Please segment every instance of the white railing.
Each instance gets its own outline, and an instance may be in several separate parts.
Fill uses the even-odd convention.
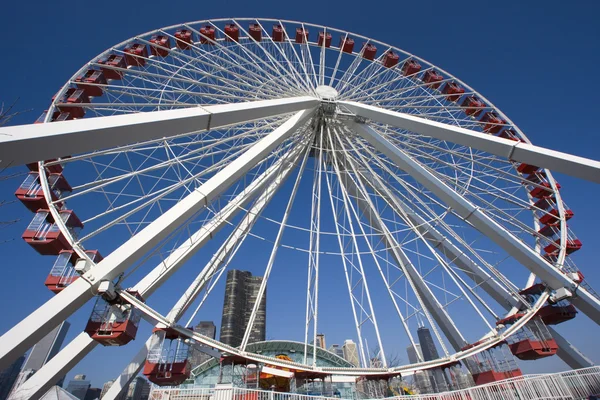
[[[587,399],[590,395],[600,393],[600,367],[592,367],[582,369],[550,374],[527,375],[466,389],[435,394],[410,395],[386,398],[390,400],[486,400],[490,399],[505,400],[520,400],[551,399],[572,400]],[[197,389],[193,388],[165,388],[153,387],[149,400],[340,400],[332,397],[314,396],[291,393],[286,393],[240,388]]]

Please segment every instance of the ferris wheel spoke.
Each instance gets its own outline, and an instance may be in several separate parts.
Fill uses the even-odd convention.
[[[372,145],[392,160],[401,168],[405,170],[438,197],[447,203],[462,218],[468,222],[510,254],[523,265],[538,276],[554,290],[564,287],[571,288],[574,284],[572,279],[545,261],[540,255],[520,241],[519,239],[499,225],[475,206],[423,168],[403,152],[371,129],[363,125],[355,124],[354,127],[358,133]],[[593,320],[600,322],[600,300],[584,289],[579,291],[579,296],[570,299],[575,303]]]
[[[353,219],[353,215],[357,222],[358,226],[362,229],[358,215],[348,196],[347,190],[341,178],[341,173],[338,167],[338,162],[335,150],[332,152],[333,158],[332,162],[341,191],[342,203],[352,243],[352,248],[356,250],[357,272],[359,273],[361,285],[367,299],[367,318],[372,322],[380,352],[381,350],[380,358],[385,369],[387,366],[387,362],[382,341],[381,340],[379,329],[375,312],[371,299],[367,277],[365,272],[357,238],[357,233],[354,228]],[[329,127],[327,127],[328,148],[333,149],[337,148],[332,137],[332,133]],[[368,242],[363,231],[363,238]]]

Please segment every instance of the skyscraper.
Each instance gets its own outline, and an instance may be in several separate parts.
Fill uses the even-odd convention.
[[[326,349],[325,335],[321,333],[316,335],[316,342],[317,346],[323,349]]]
[[[2,371],[0,371],[0,400],[5,400],[8,396],[18,376],[22,366],[25,360],[25,356],[22,356],[15,360],[12,364]]]
[[[412,345],[411,345],[406,348],[409,361],[412,364],[419,362],[419,357],[422,361],[423,359],[423,353],[422,353],[420,344],[415,344],[414,348]]]
[[[73,394],[76,397],[81,400],[85,400],[88,391],[91,385],[89,380],[86,380],[86,375],[76,375],[69,383],[66,389],[69,393]]]
[[[204,336],[214,339],[216,338],[216,327],[213,321],[201,321],[194,327],[194,331]],[[197,350],[193,351],[189,359],[193,369],[207,360],[211,358],[211,356],[207,354]]]
[[[110,380],[106,382],[105,382],[102,388],[101,395],[100,393],[100,398],[103,398],[104,396],[108,391],[114,382],[114,380]]]
[[[69,322],[64,321],[38,342],[32,349],[22,369],[27,370],[31,369],[37,371],[53,357],[57,354],[61,347],[70,326]]]
[[[342,358],[344,358],[344,353],[342,348],[337,344],[332,344],[328,350],[329,351],[337,355]]]
[[[342,347],[344,358],[347,361],[357,367],[359,367],[359,361],[356,343],[355,343],[350,339],[344,341],[344,343]]]
[[[241,344],[243,337],[255,303],[257,298],[258,292],[263,278],[254,276],[250,272],[237,270],[229,270],[227,276],[220,334],[220,341],[226,344],[236,347]],[[264,341],[266,336],[266,291],[258,308],[254,324],[249,337],[249,343],[261,341]]]
[[[424,361],[430,361],[439,358],[439,354],[436,347],[429,329],[425,327],[420,327],[417,331],[421,348],[423,355]],[[444,372],[440,368],[436,368],[431,371],[430,379],[431,378],[433,387],[435,392],[442,392],[448,390],[448,384],[444,375]]]
[[[127,400],[144,400],[143,395],[145,391],[145,388],[150,386],[150,384],[147,380],[142,377],[137,376],[130,384],[125,398]]]

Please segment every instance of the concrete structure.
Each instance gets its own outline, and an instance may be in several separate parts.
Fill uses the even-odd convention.
[[[214,339],[216,338],[216,327],[213,321],[201,321],[194,327],[194,331],[204,336]],[[210,358],[209,355],[200,351],[194,351],[189,359],[193,369],[199,365]]]
[[[71,380],[67,386],[66,390],[70,393],[76,397],[81,400],[86,400],[87,393],[90,388],[90,381],[86,379],[86,375],[75,375],[75,377]]]
[[[242,342],[247,324],[252,312],[263,277],[252,276],[251,272],[236,270],[229,270],[227,276],[220,334],[220,341],[231,346],[238,347]],[[266,340],[266,292],[263,297],[257,313],[253,328],[249,338],[249,343],[262,341]]]
[[[0,400],[4,400],[7,399],[16,380],[20,372],[22,366],[25,360],[25,356],[21,356],[5,369],[0,372]]]
[[[317,334],[316,338],[316,342],[317,346],[321,348],[326,349],[327,347],[326,348],[325,334],[319,333],[321,334]]]
[[[342,347],[339,346],[339,344],[334,344],[330,346],[331,347],[327,350],[337,355],[342,358],[344,358],[344,355]]]
[[[357,348],[356,344],[350,338],[344,341],[342,348],[344,359],[356,367],[360,366]]]

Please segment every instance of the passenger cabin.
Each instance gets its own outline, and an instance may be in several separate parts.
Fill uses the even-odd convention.
[[[52,160],[48,160],[44,161],[45,170],[49,173],[60,173],[62,172],[64,168],[62,164],[58,162],[54,164],[49,165],[45,165],[48,163],[52,163],[58,161],[55,159],[50,159]],[[36,161],[35,163],[31,163],[27,164],[26,165],[30,171],[35,172],[39,172],[39,165]],[[67,157],[62,157],[65,158],[69,158]]]
[[[52,217],[49,210],[40,208],[34,216],[32,220],[23,234],[22,238],[41,255],[58,255],[61,250],[70,250],[71,246],[64,235],[60,230]],[[63,222],[75,237],[83,225],[72,210],[60,210],[59,212]]]
[[[163,35],[153,35],[150,41],[152,44],[150,47],[151,55],[158,57],[164,57],[168,56],[171,48],[170,37]]]
[[[507,340],[510,349],[513,355],[522,360],[535,360],[551,356],[556,354],[558,350],[558,346],[556,342],[552,337],[547,327],[539,316],[535,316],[520,329],[511,335]],[[518,313],[497,321],[497,325],[502,325],[507,327],[518,321],[524,314]]]
[[[475,96],[466,96],[461,105],[466,115],[473,117],[478,117],[483,111],[484,106],[485,108],[485,103],[479,99]]]
[[[174,35],[176,39],[176,47],[182,50],[188,50],[191,46],[193,42],[193,35],[192,31],[184,29],[182,30],[177,30]]]
[[[138,43],[132,43],[124,48],[125,56],[125,61],[128,66],[141,67],[145,66],[148,56],[148,52],[147,48],[144,44]]]
[[[465,359],[464,364],[471,373],[476,385],[481,385],[506,379],[521,376],[522,374],[513,355],[510,350],[506,342],[500,342],[494,346]],[[478,342],[462,349],[466,350],[477,345]]]
[[[525,142],[525,140],[518,135],[513,129],[507,128],[509,129],[504,129],[503,131],[499,132],[497,136],[503,138],[515,141]]]
[[[422,68],[418,61],[414,60],[408,60],[403,64],[402,69],[402,74],[405,76],[411,76],[419,72]]]
[[[496,134],[500,132],[506,123],[506,121],[500,118],[495,112],[489,111],[484,114],[480,121],[484,133]]]
[[[262,30],[260,25],[256,23],[251,23],[249,27],[249,34],[255,41],[260,42],[262,39]]]
[[[86,326],[85,331],[90,337],[105,346],[121,346],[126,344],[135,339],[141,317],[141,312],[118,296],[113,301],[109,301],[99,296],[92,311],[91,315]],[[137,291],[127,290],[127,292],[142,302],[144,300]]]
[[[199,31],[201,35],[200,38],[200,43],[203,44],[214,44],[215,38],[215,29],[214,27],[210,25],[206,25],[206,26],[201,27]]]
[[[529,192],[532,197],[540,199],[541,198],[551,196],[554,192],[549,182],[541,182],[541,183]],[[560,184],[556,183],[557,188],[559,191],[561,187]],[[527,179],[531,182],[534,180]]]
[[[538,314],[546,325],[555,325],[571,320],[575,318],[578,312],[576,308],[569,301],[563,300],[555,304],[550,304],[543,307],[538,311]]]
[[[300,44],[305,43],[307,43],[309,39],[309,31],[306,29],[300,27],[295,29],[297,30],[296,31],[295,42]]]
[[[121,80],[124,74],[123,70],[127,69],[127,64],[124,57],[119,55],[111,55],[105,60],[99,60],[98,63],[107,66],[105,67],[100,67],[106,79]]]
[[[40,209],[44,209],[48,208],[48,204],[44,195],[40,180],[39,172],[29,172],[15,193],[16,198],[31,211],[35,212]],[[52,173],[48,176],[48,180],[50,192],[53,201],[59,200],[63,193],[72,191],[72,189],[61,173]],[[62,203],[57,203],[58,208],[62,207]]]
[[[75,79],[78,88],[83,90],[87,96],[98,97],[103,96],[103,90],[102,85],[106,85],[107,81],[105,77],[103,72],[97,70],[89,69],[84,75],[79,77]]]
[[[51,291],[56,294],[60,293],[65,288],[75,281],[79,276],[74,268],[75,264],[79,258],[77,254],[72,250],[63,250],[60,251],[50,272],[45,281],[45,286]],[[96,263],[100,262],[103,258],[97,250],[86,250],[85,252],[95,264]]]
[[[331,33],[319,32],[318,39],[318,46],[321,47],[324,45],[328,49],[331,45],[332,37]]]
[[[375,57],[377,52],[377,49],[375,45],[369,43],[365,43],[363,46],[362,57],[365,59],[370,60],[374,60]]]
[[[578,239],[567,239],[566,248],[566,254],[570,254],[582,248],[582,242]],[[548,254],[559,250],[561,246],[561,242],[560,239],[543,248],[544,250]]]
[[[81,89],[73,88],[69,88],[58,102],[61,103],[57,107],[60,112],[69,113],[74,118],[82,118],[85,114],[85,110],[83,107],[73,106],[71,105],[76,104],[80,104],[89,103],[89,98],[85,91]]]
[[[225,40],[228,42],[238,42],[239,40],[239,29],[237,25],[233,24],[227,24],[224,29],[225,35]]]
[[[273,26],[272,33],[272,40],[275,42],[283,42],[285,36],[284,31],[284,27],[283,29],[282,25],[277,24]]]
[[[560,215],[558,209],[552,209],[546,214],[542,216],[539,220],[540,224],[545,225],[551,225],[556,224],[558,223],[560,219]],[[570,219],[574,216],[574,212],[571,210],[565,210],[564,214],[565,220],[569,220]]]
[[[390,50],[386,53],[384,58],[383,61],[383,65],[387,68],[391,68],[397,65],[399,61],[399,55]]]
[[[443,81],[443,76],[439,74],[434,70],[429,70],[425,71],[422,78],[423,82],[427,84],[426,86],[433,89],[438,89],[441,84],[441,81]]]
[[[517,171],[522,174],[529,175],[538,171],[540,169],[537,166],[524,163],[518,164]]]
[[[458,101],[461,96],[465,91],[460,85],[454,82],[447,82],[445,86],[443,87],[442,92],[442,93],[447,95],[446,98],[449,101],[455,102]]]
[[[354,48],[354,41],[352,38],[348,37],[342,37],[341,39],[340,37],[340,42],[339,46],[342,50],[343,52],[348,53],[352,53]]]
[[[189,361],[190,353],[190,347],[186,342],[186,338],[181,336],[178,332],[171,328],[154,328],[152,337],[143,371],[148,380],[160,386],[174,386],[182,383],[189,378],[191,371],[191,365]]]

